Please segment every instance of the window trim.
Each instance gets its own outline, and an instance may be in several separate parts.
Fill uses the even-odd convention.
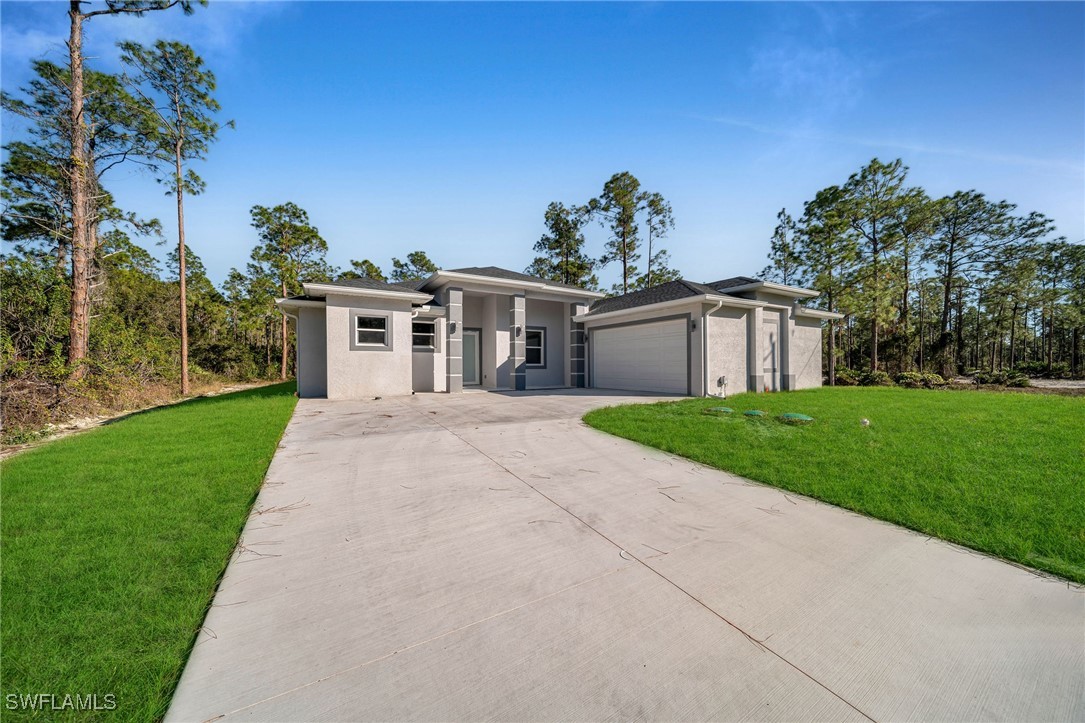
[[[438,349],[437,343],[438,339],[438,325],[436,319],[411,318],[412,350],[424,352],[436,352]],[[432,327],[432,331],[426,335],[431,337],[431,344],[427,345],[419,345],[415,344],[415,335],[418,333],[413,329],[416,323],[428,324]]]
[[[546,369],[548,360],[547,349],[547,327],[543,326],[525,326],[524,345],[524,351],[525,367],[529,369]],[[540,346],[530,348],[539,348],[540,352],[541,362],[537,364],[527,363],[527,351],[528,347],[527,338],[527,332],[532,331],[540,332],[541,338]]]
[[[351,351],[393,351],[393,313],[386,310],[364,309],[351,308],[348,315],[349,323],[349,347]],[[359,317],[381,318],[385,319],[384,338],[384,343],[359,343],[357,321]]]

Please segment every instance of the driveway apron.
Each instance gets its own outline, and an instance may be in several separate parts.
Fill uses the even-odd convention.
[[[590,429],[579,420],[588,409],[616,403],[655,401],[648,396],[565,391],[431,395],[360,402],[300,401],[205,622],[167,715],[167,721],[263,720],[1085,720],[1085,596],[1082,589],[940,541],[730,475]]]

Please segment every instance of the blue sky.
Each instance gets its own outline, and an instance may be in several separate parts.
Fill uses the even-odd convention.
[[[223,118],[237,121],[196,169],[209,184],[205,194],[186,203],[187,237],[217,283],[232,266],[243,266],[255,241],[248,208],[291,200],[306,208],[329,244],[333,264],[369,257],[388,271],[390,258],[423,248],[445,268],[492,264],[520,270],[530,262],[548,202],[584,203],[615,172],[628,170],[673,204],[677,227],[666,242],[676,267],[695,281],[760,271],[780,207],[796,212],[822,187],[841,182],[872,157],[904,159],[912,182],[937,195],[970,188],[1048,215],[1071,242],[1085,239],[1085,3],[842,3],[456,4],[325,2],[249,3],[215,1],[189,18],[172,11],[139,18],[94,18],[85,29],[94,67],[117,71],[115,42],[163,37],[191,43],[217,74]],[[64,59],[65,3],[8,1],[2,2],[2,84],[9,92],[25,81],[30,58]],[[175,208],[152,179],[134,169],[114,174],[107,183],[123,207],[162,219],[172,242]],[[589,231],[589,254],[600,254],[606,233],[596,226]],[[601,274],[608,286],[619,271],[614,265]],[[5,140],[18,128],[4,119]]]

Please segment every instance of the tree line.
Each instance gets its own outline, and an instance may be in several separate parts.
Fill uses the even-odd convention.
[[[616,295],[647,288],[680,278],[680,273],[669,267],[669,252],[657,246],[675,226],[672,208],[661,194],[642,190],[638,179],[627,171],[614,174],[604,185],[601,194],[584,203],[566,206],[563,202],[552,202],[545,211],[544,220],[547,231],[534,246],[537,256],[525,270],[527,274],[595,290],[599,288],[597,272],[612,263],[620,264],[622,280],[611,287],[610,292]],[[596,221],[610,233],[599,258],[591,258],[585,251],[586,240],[584,228]],[[644,260],[644,270],[637,266]]]
[[[935,199],[920,187],[908,185],[908,169],[899,158],[887,164],[875,158],[843,183],[817,191],[797,219],[781,209],[763,276],[781,283],[812,288],[822,292],[816,303],[825,309],[845,314],[844,320],[826,324],[825,367],[831,384],[859,369],[876,374],[934,372],[946,376],[982,371],[997,373],[1012,370],[1033,375],[1080,375],[1083,371],[1081,340],[1085,325],[1085,245],[1068,243],[1065,238],[1052,238],[1054,223],[1039,212],[1020,212],[1012,202],[992,200],[976,190],[960,191]]]
[[[206,189],[193,164],[205,158],[222,130],[234,124],[220,121],[215,76],[191,47],[178,42],[120,43],[117,48],[123,72],[113,74],[89,67],[83,54],[84,29],[92,19],[121,15],[139,15],[179,8],[188,14],[197,6],[184,0],[109,0],[98,10],[85,10],[87,3],[74,0],[66,7],[70,26],[67,64],[33,60],[31,79],[17,92],[0,95],[5,116],[22,118],[22,128],[4,146],[1,231],[5,246],[0,261],[0,365],[5,433],[105,407],[140,404],[140,394],[175,385],[188,395],[191,378],[259,379],[289,376],[290,343],[285,318],[274,309],[274,297],[302,293],[301,282],[380,273],[370,261],[357,262],[345,273],[326,263],[327,244],[304,210],[292,203],[251,208],[256,243],[245,269],[232,269],[220,289],[211,282],[202,261],[185,236],[184,200]],[[176,201],[177,236],[163,266],[147,248],[165,241],[160,222],[120,208],[107,188],[118,168],[146,168]],[[393,258],[393,279],[413,278],[436,267],[420,251],[403,262]]]

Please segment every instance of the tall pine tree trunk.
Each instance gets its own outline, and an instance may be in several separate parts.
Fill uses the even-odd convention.
[[[855,336],[852,332],[852,327],[854,323],[851,316],[847,316],[847,369],[855,369]]]
[[[973,346],[974,364],[974,368],[981,368],[980,356],[981,334],[981,312],[980,307],[982,303],[982,289],[978,294],[976,305],[976,316],[975,337]]]
[[[1016,349],[1016,324],[1018,313],[1019,303],[1015,300],[1012,308],[1009,344],[1009,368],[1013,368],[1016,363],[1015,353]]]
[[[829,320],[828,329],[827,361],[828,381],[829,386],[835,386],[836,367],[835,356],[836,347],[835,342],[836,331],[835,326],[835,320]]]
[[[955,374],[960,374],[963,370],[963,360],[965,352],[964,345],[963,292],[963,287],[958,287],[957,293],[956,310],[956,341],[954,346]]]
[[[1080,362],[1081,358],[1080,351],[1080,327],[1075,326],[1072,332],[1071,359],[1071,376],[1076,377],[1079,373]]]
[[[282,315],[281,328],[282,350],[281,359],[280,380],[287,380],[288,335],[288,326],[286,314]],[[286,280],[284,278],[281,283],[281,288],[283,299],[287,296]]]
[[[873,276],[873,284],[872,313],[870,322],[871,326],[870,355],[870,368],[873,372],[878,370],[879,332],[878,316],[880,296],[879,291],[880,287],[879,268],[878,260],[879,256],[878,242],[874,240],[872,252]]]
[[[1046,355],[1045,364],[1047,372],[1050,373],[1052,369],[1053,363],[1054,329],[1054,303],[1046,310]],[[1052,292],[1054,293],[1055,282],[1053,280],[1052,285]]]
[[[623,282],[623,294],[628,293],[628,266],[629,258],[628,249],[626,241],[626,235],[623,231],[622,246],[621,244],[622,252],[622,265],[623,269],[622,274]]]
[[[835,345],[836,328],[834,319],[830,319],[828,325],[828,361],[827,365],[828,371],[829,386],[835,386],[836,368],[835,351],[836,343]],[[832,288],[832,275],[830,270],[829,278],[830,282],[827,297],[827,305],[830,312],[834,311]]]
[[[182,168],[181,164],[182,148],[182,143],[179,139],[175,146],[175,163],[178,225],[179,283],[180,299],[181,370],[181,395],[186,395],[190,393],[188,358],[187,294],[187,281],[183,203]]]
[[[1001,372],[1002,366],[1002,342],[1003,338],[1002,331],[1003,316],[1005,301],[1004,297],[1000,299],[997,316],[995,324],[995,335],[992,341],[991,364],[991,371],[993,372],[997,369]]]
[[[901,310],[902,338],[901,371],[912,371],[914,367],[914,360],[912,349],[910,326],[910,308],[909,304],[910,288],[910,273],[907,255],[905,255],[904,278],[904,285]]]
[[[942,365],[941,373],[947,377],[952,371],[949,349],[952,338],[950,331],[950,324],[952,308],[952,291],[953,281],[956,271],[956,239],[954,235],[950,240],[949,248],[946,254],[944,270],[942,280],[942,307],[939,326],[939,334],[935,342],[932,356]]]
[[[649,222],[648,229],[648,245],[647,268],[647,288],[651,289],[652,285],[652,226]]]
[[[918,348],[918,371],[925,372],[925,360],[924,351],[926,343],[925,332],[925,318],[923,302],[923,286],[920,282],[917,300],[918,300],[918,337],[919,341]]]
[[[90,254],[88,247],[88,199],[86,169],[85,129],[83,116],[84,100],[82,43],[82,17],[79,0],[71,0],[69,13],[70,21],[69,53],[70,65],[70,161],[69,178],[71,198],[72,233],[72,254],[71,303],[69,333],[68,364],[72,366],[72,378],[78,380],[86,373],[84,362],[88,354],[89,288]]]

